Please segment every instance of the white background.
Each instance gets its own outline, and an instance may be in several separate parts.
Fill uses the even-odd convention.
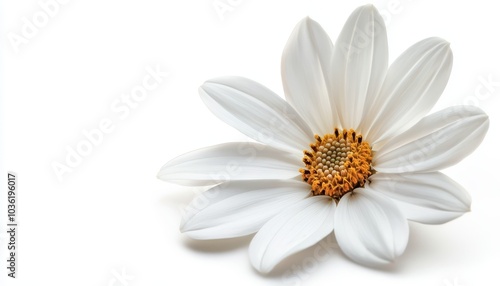
[[[500,18],[494,1],[475,1],[464,4],[454,1],[380,0],[373,3],[386,18],[391,61],[412,44],[426,37],[438,36],[450,41],[454,54],[454,66],[449,83],[435,110],[458,104],[477,104],[490,115],[490,130],[483,144],[469,157],[445,172],[468,189],[473,199],[472,212],[448,224],[437,226],[412,224],[408,249],[395,265],[381,270],[367,268],[351,262],[337,248],[331,253],[319,248],[320,260],[314,247],[287,260],[268,276],[262,276],[252,269],[247,258],[247,248],[251,237],[232,240],[199,242],[188,239],[178,231],[182,208],[201,190],[172,185],[155,179],[158,169],[171,158],[193,149],[222,142],[248,140],[212,115],[203,105],[196,90],[204,80],[223,75],[237,75],[249,77],[282,94],[280,71],[281,52],[290,33],[300,19],[308,15],[320,23],[334,40],[351,12],[364,1],[271,1],[152,1],[68,1],[64,4],[16,48],[10,41],[14,34],[23,37],[24,17],[30,21],[44,13],[38,1],[9,1],[1,3],[1,84],[1,184],[4,191],[6,171],[17,171],[19,182],[19,228],[18,279],[5,279],[5,191],[1,192],[1,284],[16,285],[199,285],[209,284],[232,285],[439,285],[499,285],[500,256],[498,167],[500,74]],[[68,148],[73,149],[86,140],[82,132],[100,127],[100,121],[107,118],[114,128],[59,180],[54,171],[53,164],[65,164]],[[111,106],[142,83],[149,66],[171,74],[137,103],[129,115],[114,111]],[[227,3],[234,6],[219,17],[213,3]],[[497,84],[489,89],[482,84],[489,78]]]

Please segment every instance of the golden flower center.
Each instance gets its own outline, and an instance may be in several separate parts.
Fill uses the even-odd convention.
[[[311,150],[305,150],[303,161],[306,167],[300,170],[303,180],[310,184],[312,189],[313,195],[327,195],[338,201],[342,196],[358,187],[364,186],[366,180],[372,173],[371,165],[372,155],[371,147],[367,142],[363,142],[361,135],[357,135],[354,130],[340,130],[336,128],[333,134],[327,134],[322,137],[315,135],[316,142],[310,144]]]

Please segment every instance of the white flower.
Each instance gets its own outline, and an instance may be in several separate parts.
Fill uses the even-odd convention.
[[[294,30],[284,50],[282,60],[282,75],[286,101],[265,87],[248,79],[237,77],[218,78],[205,82],[200,89],[201,99],[215,115],[259,143],[227,143],[191,152],[174,159],[161,168],[158,177],[165,181],[189,185],[218,185],[200,195],[209,202],[205,208],[193,202],[180,230],[195,239],[217,239],[243,236],[256,233],[250,245],[249,254],[252,265],[260,272],[269,272],[283,259],[316,243],[334,231],[338,243],[343,252],[354,261],[371,266],[389,263],[402,254],[407,244],[409,232],[407,220],[430,224],[445,223],[469,211],[471,200],[466,191],[450,178],[437,171],[459,162],[479,145],[486,133],[489,123],[487,115],[476,107],[456,106],[426,116],[439,98],[447,83],[452,68],[452,53],[448,43],[440,38],[428,38],[412,46],[388,67],[388,51],[385,25],[378,11],[371,4],[359,8],[350,16],[334,46],[320,25],[308,18],[301,21]]]

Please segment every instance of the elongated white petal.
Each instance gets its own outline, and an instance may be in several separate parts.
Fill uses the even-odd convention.
[[[342,197],[337,207],[335,218],[335,234],[338,243],[343,252],[349,257],[355,261],[364,265],[373,266],[390,263],[397,257],[403,253],[406,247],[409,235],[409,229],[407,220],[395,204],[388,198],[381,195],[365,189],[356,189],[355,191],[347,194]]]
[[[309,144],[313,141],[314,135],[309,127],[293,108],[288,103],[273,92],[265,87],[255,82],[245,78],[239,77],[226,77],[209,80],[200,87],[200,94],[202,99],[209,109],[218,117],[225,122],[234,127],[244,134],[264,144],[289,151],[301,155],[303,150],[308,148]]]
[[[390,67],[380,92],[372,104],[364,110],[369,114],[365,117],[365,121],[371,123],[371,127],[365,137],[374,145],[388,137],[399,133],[407,129],[417,122],[430,111],[439,98],[447,83],[451,71],[453,58],[449,43],[439,38],[428,38],[414,45],[404,52]]]
[[[310,186],[298,180],[266,180],[262,181],[247,181],[225,182],[201,194],[191,202],[181,224],[181,231],[193,238],[200,239],[217,239],[243,236],[257,232],[266,222],[283,209],[306,198],[310,195]]]
[[[297,252],[313,245],[333,231],[333,226],[335,207],[335,203],[330,197],[324,196],[313,196],[299,202],[285,209],[264,225],[261,229],[255,236],[250,244],[249,251],[250,260],[254,268],[263,273],[268,273],[280,262],[285,258]]]
[[[295,177],[299,174],[299,168],[304,164],[297,157],[283,151],[256,143],[244,142],[227,143],[204,148],[184,154],[172,160],[163,166],[158,174],[158,178],[167,181],[183,185],[196,185],[201,186],[214,184],[227,181],[271,179],[287,179]]]
[[[470,210],[471,198],[464,188],[444,174],[437,172],[430,173],[416,173],[392,174],[378,173],[370,177],[371,182],[369,186],[370,189],[393,199],[400,209],[408,219],[422,223],[431,224],[439,224],[447,222],[460,216]]]
[[[378,172],[389,173],[418,172],[427,172],[436,171],[454,165],[470,154],[483,140],[489,125],[489,118],[481,109],[471,106],[455,106],[439,111],[424,118],[414,126],[405,132],[393,138],[374,154],[372,164]]]
[[[388,53],[386,29],[383,19],[373,5],[366,5],[358,8],[353,12],[347,21],[335,44],[333,60],[333,102],[334,108],[339,114],[342,127],[357,129],[362,119],[365,102],[371,107],[371,101],[379,90],[387,71],[388,61]]]
[[[291,104],[308,123],[314,133],[321,134],[331,133],[334,127],[334,125],[329,97],[331,93],[331,61],[333,53],[333,45],[325,31],[321,28],[319,24],[309,18],[305,18],[296,26],[289,39],[284,49],[282,59],[282,78],[285,94],[287,99]]]

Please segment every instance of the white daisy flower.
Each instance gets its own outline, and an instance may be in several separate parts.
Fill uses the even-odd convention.
[[[426,116],[439,98],[447,83],[452,68],[452,54],[449,43],[439,38],[428,38],[413,45],[388,67],[388,51],[385,25],[381,16],[372,5],[357,8],[349,18],[334,46],[319,24],[308,18],[301,21],[292,33],[282,55],[282,76],[286,101],[267,88],[251,80],[239,77],[225,77],[207,81],[200,88],[201,99],[216,116],[259,143],[228,143],[197,150],[173,159],[161,168],[158,177],[163,180],[183,185],[217,185],[200,195],[209,202],[205,207],[198,207],[195,202],[187,208],[191,210],[181,223],[181,231],[194,239],[218,239],[244,236],[256,233],[249,247],[250,262],[259,272],[268,273],[284,258],[315,244],[333,232],[342,251],[355,262],[371,266],[389,263],[402,254],[406,247],[409,233],[408,220],[429,224],[441,224],[454,219],[469,211],[471,200],[467,192],[458,184],[438,170],[454,165],[472,152],[483,140],[489,125],[488,116],[479,108],[468,106],[455,106]]]

